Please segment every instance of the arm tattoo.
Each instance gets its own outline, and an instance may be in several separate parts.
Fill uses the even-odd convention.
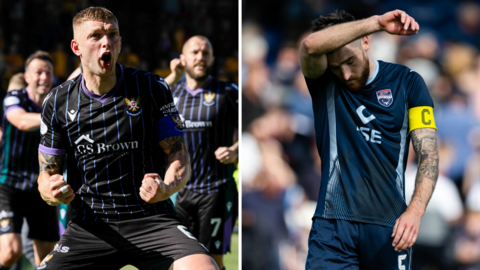
[[[419,184],[423,182],[423,177],[427,178],[433,181],[436,181],[439,173],[438,168],[439,159],[438,152],[436,135],[436,131],[433,129],[417,129],[412,131],[412,141],[414,150],[418,158],[418,167],[419,175],[416,180],[416,184]]]
[[[42,152],[39,152],[39,156],[40,172],[44,172],[45,171],[51,174],[61,174],[63,173],[63,169],[65,156],[63,155],[52,155],[46,154]]]
[[[170,157],[176,153],[182,150],[185,144],[184,137],[182,136],[172,136],[174,137],[170,137],[163,139],[165,140],[160,141],[160,145],[163,150],[168,157]]]

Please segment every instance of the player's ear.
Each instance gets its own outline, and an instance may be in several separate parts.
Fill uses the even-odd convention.
[[[75,55],[76,54],[77,56],[81,56],[81,52],[80,51],[78,42],[74,39],[71,42],[71,48]]]
[[[23,73],[25,81],[27,84],[28,85],[30,77],[28,72],[29,71],[25,70],[24,75]]]
[[[186,66],[186,60],[184,55],[182,54],[180,54],[180,61],[183,66]]]
[[[361,39],[362,47],[363,48],[365,52],[367,52],[369,48],[369,38],[370,37],[366,36]]]

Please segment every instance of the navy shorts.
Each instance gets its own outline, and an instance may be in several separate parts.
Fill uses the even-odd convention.
[[[323,269],[327,270],[369,270],[373,269],[392,270],[411,270],[412,248],[406,250],[401,252],[396,252],[392,245],[393,239],[391,236],[393,228],[378,225],[349,221],[332,219],[314,218],[313,221],[308,243],[309,248],[306,266],[306,270],[319,270]]]

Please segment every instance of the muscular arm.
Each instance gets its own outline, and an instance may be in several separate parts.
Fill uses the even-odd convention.
[[[34,113],[26,112],[24,109],[20,108],[13,108],[7,112],[6,116],[7,120],[19,130],[29,132],[38,130],[39,127],[41,123],[41,114],[39,113]]]
[[[74,194],[70,187],[67,193],[64,194],[58,189],[66,184],[62,176],[65,157],[64,155],[50,155],[39,151],[39,157],[40,173],[38,179],[38,188],[42,198],[48,204],[53,206],[62,203],[66,204],[73,200]]]
[[[418,159],[418,169],[416,177],[414,193],[410,204],[408,208],[411,208],[423,214],[435,187],[439,172],[438,167],[439,159],[436,135],[436,129],[424,128],[422,129],[417,129],[412,131],[411,135],[413,147]]]
[[[166,199],[184,187],[189,178],[191,173],[190,158],[183,136],[174,136],[172,137],[166,138],[159,143],[164,152],[167,156],[168,164],[164,179],[164,183],[166,184]]]
[[[180,59],[176,58],[171,60],[170,65],[171,73],[164,79],[170,87],[178,83],[179,79],[180,80],[184,73],[185,69],[183,65],[181,63]]]
[[[353,41],[371,34],[378,31],[385,31],[391,34],[402,35],[410,35],[418,33],[419,27],[415,20],[409,16],[404,11],[396,10],[384,14],[381,16],[373,16],[366,19],[334,25],[313,33],[302,42],[300,50],[300,64],[303,74],[308,78],[315,79],[323,75],[328,65],[326,54],[333,52]]]
[[[438,164],[439,160],[436,135],[436,130],[431,128],[416,129],[411,132],[412,142],[414,150],[418,158],[418,169],[416,177],[414,193],[410,204],[407,209],[396,221],[392,235],[394,239],[392,244],[396,251],[400,252],[413,246],[416,241],[418,234],[422,217],[424,213],[429,200],[434,190],[438,175]]]
[[[310,35],[302,42],[300,50],[300,64],[303,74],[310,79],[315,79],[323,75],[328,66],[326,54],[335,51],[349,43],[355,40],[380,30],[376,16],[361,20],[335,25],[322,30],[315,32]]]

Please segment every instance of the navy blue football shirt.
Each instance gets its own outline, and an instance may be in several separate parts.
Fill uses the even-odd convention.
[[[315,216],[330,219],[341,219],[393,227],[397,218],[406,210],[404,183],[404,176],[410,139],[409,132],[410,127],[409,114],[415,108],[427,108],[420,114],[424,122],[432,124],[423,127],[434,127],[432,111],[433,103],[422,77],[417,73],[404,66],[379,61],[375,61],[375,69],[361,93],[351,93],[328,68],[320,78],[314,80],[305,78],[313,101],[317,148],[322,161],[321,187]]]

